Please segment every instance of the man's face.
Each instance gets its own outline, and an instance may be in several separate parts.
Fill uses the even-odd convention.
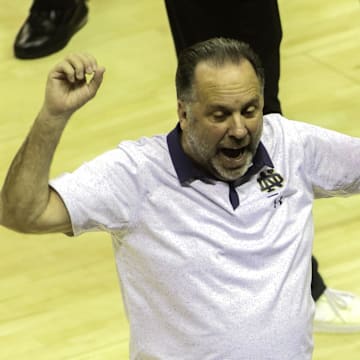
[[[194,84],[194,101],[187,103],[178,101],[178,111],[182,133],[181,141],[185,153],[203,168],[217,178],[226,181],[232,181],[245,174],[250,165],[260,140],[263,121],[263,95],[261,85],[250,62],[244,60],[238,64],[228,63],[220,67],[203,62],[199,63],[195,69]]]

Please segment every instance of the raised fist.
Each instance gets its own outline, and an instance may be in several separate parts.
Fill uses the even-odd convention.
[[[105,68],[97,66],[97,61],[92,55],[80,53],[81,54],[71,54],[58,64],[54,68],[49,74],[46,87],[45,101],[44,106],[51,115],[58,116],[65,114],[71,114],[82,106],[88,101],[94,97],[102,81]]]

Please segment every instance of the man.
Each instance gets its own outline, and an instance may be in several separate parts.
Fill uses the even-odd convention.
[[[185,48],[201,41],[218,36],[233,38],[250,44],[260,57],[265,71],[266,79],[264,90],[264,114],[273,113],[281,113],[281,105],[278,97],[280,70],[280,45],[282,34],[281,23],[277,0],[227,0],[226,5],[214,0],[164,0],[177,55]],[[32,59],[51,54],[63,48],[71,38],[87,21],[88,9],[85,0],[33,0],[29,15],[20,29],[15,41],[14,47],[15,57],[23,59]],[[312,295],[316,303],[316,312],[314,320],[314,330],[324,332],[351,332],[360,331],[360,298],[353,294],[328,288],[318,270],[318,264],[316,259],[312,256],[312,280],[311,285]]]
[[[264,114],[277,113],[282,113],[280,101],[278,97],[280,72],[280,46],[282,38],[282,28],[277,0],[227,0],[224,4],[214,0],[165,0],[167,14],[177,56],[186,48],[198,42],[215,37],[225,37],[247,42],[259,56],[263,65],[266,79],[264,90]],[[314,320],[314,331],[335,333],[336,332],[343,333],[360,331],[360,298],[354,294],[328,288],[319,272],[317,259],[312,256],[312,272],[311,291],[313,298],[316,302],[316,308]]]
[[[309,125],[287,120],[279,115],[262,116],[264,76],[256,56],[246,44],[234,40],[214,39],[193,46],[180,56],[176,79],[179,125],[167,135],[125,142],[116,149],[104,154],[70,174],[66,174],[48,184],[49,169],[56,146],[71,115],[95,95],[101,83],[104,71],[92,56],[74,54],[55,67],[49,76],[44,104],[27,138],[10,167],[1,195],[1,224],[15,230],[34,233],[59,232],[77,235],[83,232],[100,229],[111,233],[114,243],[115,254],[131,331],[130,358],[187,359],[311,359],[313,302],[310,291],[311,271],[310,263],[313,231],[311,211],[314,198],[356,193],[360,192],[360,163],[360,140]],[[92,82],[87,83],[85,74],[94,72]]]

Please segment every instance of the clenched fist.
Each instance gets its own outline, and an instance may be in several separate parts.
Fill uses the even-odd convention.
[[[49,73],[46,88],[44,107],[48,113],[54,116],[59,116],[67,114],[71,114],[82,106],[88,101],[94,97],[102,82],[104,72],[106,68],[98,66],[96,59],[91,54],[72,54],[68,56],[61,62],[55,66],[53,70]]]

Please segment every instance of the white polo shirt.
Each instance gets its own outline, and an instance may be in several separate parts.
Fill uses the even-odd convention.
[[[196,170],[191,161],[182,151],[179,140],[179,127],[166,135],[124,142],[116,149],[102,155],[73,172],[52,181],[51,185],[61,196],[69,212],[75,236],[87,231],[101,230],[111,233],[124,302],[130,326],[130,359],[193,360],[310,360],[312,352],[312,321],[314,306],[310,291],[311,275],[311,255],[313,235],[312,205],[314,198],[360,193],[360,140],[303,123],[288,120],[275,113],[264,117],[263,135],[252,167],[244,178],[233,184],[207,178]]]

